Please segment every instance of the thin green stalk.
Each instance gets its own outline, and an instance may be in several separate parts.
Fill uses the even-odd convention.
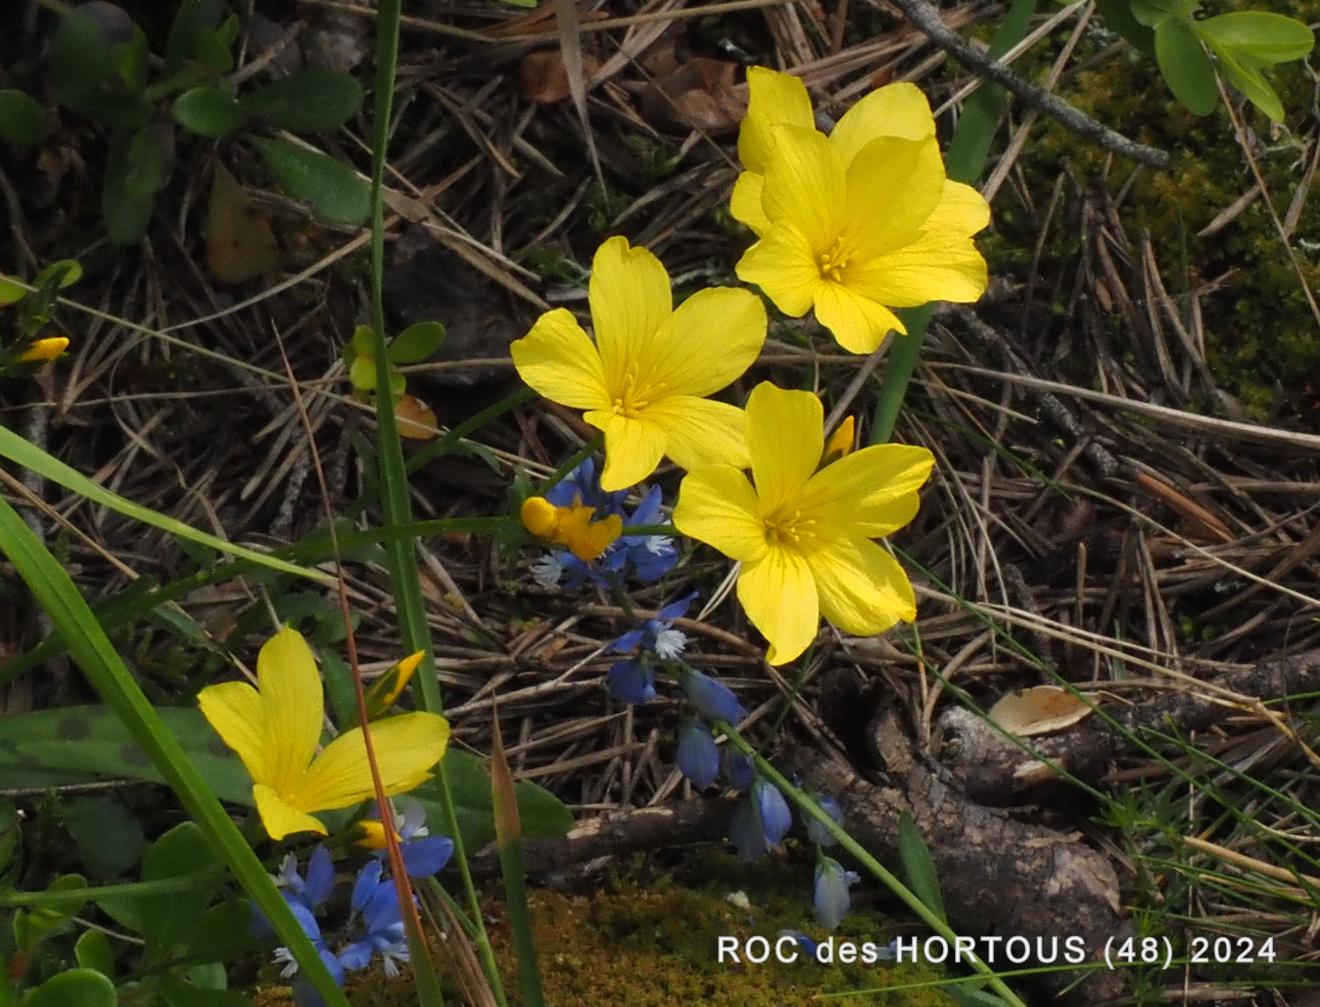
[[[715,727],[726,734],[731,744],[755,763],[759,772],[773,783],[803,812],[822,825],[840,845],[879,880],[928,926],[952,945],[958,937],[947,923],[929,908],[894,875],[880,863],[812,799],[781,774],[744,739],[733,724],[717,720]],[[988,984],[1010,1005],[1025,1007],[1025,1003],[1004,984],[995,971],[978,957],[972,957],[971,965],[985,977]]]
[[[0,497],[0,547],[67,643],[72,656],[91,684],[142,747],[246,891],[292,953],[301,970],[330,1007],[348,1007],[347,1000],[260,861],[131,675],[69,576],[7,501]]]
[[[182,876],[170,877],[149,881],[114,884],[93,887],[31,891],[0,891],[0,907],[43,906],[48,907],[77,906],[102,898],[159,895],[205,888],[213,882],[220,872],[208,871]]]
[[[376,65],[371,184],[372,229],[371,252],[371,298],[376,360],[387,360],[383,301],[384,243],[383,182],[397,68],[401,15],[401,0],[381,0],[377,6]],[[391,541],[386,547],[393,590],[405,651],[423,651],[424,657],[416,678],[422,709],[442,714],[443,704],[433,658],[433,650],[412,538]],[[412,522],[407,472],[397,428],[388,367],[377,367],[377,428],[384,524],[395,527]],[[448,774],[442,761],[437,775],[446,828],[454,846],[454,854],[473,920],[478,928],[477,946],[491,990],[501,1007],[506,1004],[501,979],[484,923],[478,898],[463,845]],[[424,1007],[440,1004],[439,989],[430,975],[432,990],[422,989],[425,969],[416,969]],[[428,960],[425,948],[411,947],[414,962]]]
[[[933,314],[933,305],[899,312],[908,333],[894,339],[877,399],[870,435],[870,444],[887,443],[891,437],[920,355],[927,327]],[[982,173],[1007,95],[999,85],[985,84],[966,103],[950,143],[945,171],[950,179],[972,184]],[[987,55],[996,60],[1025,37],[1037,0],[1016,0],[994,34]]]

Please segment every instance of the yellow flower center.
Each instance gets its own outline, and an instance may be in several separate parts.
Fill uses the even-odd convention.
[[[654,384],[640,382],[636,365],[632,365],[623,379],[622,387],[613,396],[611,409],[613,414],[627,418],[637,418],[655,399],[663,397],[665,382],[658,382]]]
[[[816,528],[816,519],[803,516],[801,510],[779,511],[762,519],[766,543],[772,547],[788,548],[800,552],[806,551],[817,545],[819,538]]]
[[[823,278],[842,284],[844,271],[853,257],[852,252],[843,249],[843,241],[840,237],[833,244],[828,251],[820,254],[819,259],[820,274]]]

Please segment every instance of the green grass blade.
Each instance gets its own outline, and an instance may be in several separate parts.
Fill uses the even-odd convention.
[[[0,424],[0,455],[39,474],[44,478],[120,514],[168,532],[175,536],[278,571],[323,582],[334,582],[330,576],[223,540],[143,506],[134,503],[106,489]]]
[[[180,799],[184,807],[229,866],[234,875],[295,956],[301,970],[331,1007],[348,1007],[348,1003],[270,877],[220,803],[132,677],[68,575],[8,502],[0,498],[0,548],[66,640],[72,657],[108,706],[116,713]]]
[[[907,335],[895,337],[886,366],[873,417],[869,440],[871,444],[887,443],[890,439],[920,355],[926,330],[933,313],[933,306],[927,306],[899,313],[908,329]],[[946,164],[948,178],[970,184],[974,183],[983,170],[1006,100],[1006,94],[999,85],[985,84],[967,102],[950,143]],[[1019,42],[1025,35],[1036,6],[1036,0],[1016,0],[993,36],[987,55],[997,59]]]
[[[373,122],[371,198],[371,298],[376,360],[387,361],[383,299],[384,251],[383,183],[397,65],[401,17],[401,0],[381,0],[377,7],[376,68]],[[415,678],[422,708],[439,713],[443,708],[413,540],[403,537],[386,544],[387,557],[405,652],[422,651],[424,656]],[[377,367],[377,427],[383,515],[387,526],[405,525],[412,520],[407,473],[397,428],[388,366]],[[506,1003],[499,973],[468,864],[447,774],[442,764],[438,776],[446,827],[454,846],[454,854],[473,920],[478,928],[477,945],[488,982],[501,1007]],[[443,1002],[433,975],[424,969],[416,969],[421,1007],[438,1007]],[[415,961],[425,961],[425,947],[412,949]]]
[[[545,1007],[528,899],[522,833],[514,782],[506,759],[497,714],[493,719],[493,746],[491,762],[491,790],[498,849],[510,928],[516,954],[517,971],[523,1007]]]

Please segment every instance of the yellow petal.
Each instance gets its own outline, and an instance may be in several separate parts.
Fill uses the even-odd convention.
[[[692,472],[682,480],[673,516],[674,525],[682,534],[710,545],[734,560],[754,561],[764,557],[767,547],[756,494],[743,472],[730,466],[713,466]]]
[[[852,353],[870,354],[879,346],[887,332],[892,330],[902,334],[906,333],[905,327],[895,314],[882,304],[851,287],[836,283],[822,283],[815,293],[815,308],[817,320],[831,333],[842,347]]]
[[[588,292],[595,337],[603,367],[610,402],[624,394],[629,372],[640,359],[659,328],[672,311],[672,298],[668,275],[659,260],[645,247],[632,247],[624,237],[611,237],[599,247],[594,257]],[[610,408],[608,403],[590,408]]]
[[[820,465],[824,467],[851,453],[854,449],[856,433],[856,424],[854,416],[850,415],[845,418],[827,439],[822,454]]]
[[[600,355],[581,327],[567,309],[559,308],[542,314],[527,335],[511,344],[510,351],[519,374],[526,383],[544,397],[572,408],[583,409],[607,408],[610,402]]]
[[[793,227],[786,225],[771,230],[745,252],[736,265],[736,274],[742,281],[759,286],[781,312],[792,317],[801,317],[811,309],[815,292],[822,282],[818,260],[805,237]]]
[[[202,688],[198,696],[201,712],[223,741],[238,754],[252,779],[258,782],[270,781],[272,775],[266,761],[261,735],[262,717],[261,698],[253,687],[244,682],[227,682]]]
[[[937,142],[933,136],[919,142],[886,136],[868,143],[856,156],[847,172],[848,221],[843,245],[851,255],[862,262],[912,242],[940,203],[945,189],[945,176]]]
[[[793,660],[807,648],[816,636],[819,614],[817,592],[807,561],[798,553],[782,548],[771,548],[761,559],[744,567],[737,585],[738,596],[750,620],[770,643],[766,661],[776,665]]]
[[[327,830],[322,822],[287,803],[271,788],[263,784],[254,784],[253,793],[256,806],[264,827],[271,838],[277,841],[292,833],[313,832],[323,835],[327,835]]]
[[[520,508],[520,519],[525,529],[531,534],[540,538],[550,539],[559,527],[562,510],[543,497],[533,496],[524,500]]]
[[[823,411],[819,399],[810,392],[780,389],[767,381],[754,388],[748,400],[748,444],[755,487],[763,515],[770,515],[793,498],[815,472],[823,451]]]
[[[575,506],[563,509],[564,513],[554,536],[555,541],[567,547],[576,557],[584,562],[594,560],[619,537],[622,531],[622,518],[617,515],[610,515],[599,521],[591,521],[596,509],[584,506]]]
[[[879,137],[897,137],[912,140],[921,140],[935,135],[935,124],[928,100],[915,84],[902,82],[887,85],[869,93],[850,107],[834,127],[829,138],[846,167],[863,147]]]
[[[321,734],[323,719],[323,688],[321,678],[310,650],[301,634],[286,626],[267,641],[258,653],[257,668],[262,715],[261,728],[264,759],[270,775],[262,781],[286,797],[312,759]]]
[[[643,417],[630,418],[602,411],[583,414],[586,422],[602,430],[605,436],[605,463],[600,479],[601,488],[608,492],[627,489],[649,476],[659,464],[665,450],[666,438],[663,428]]]
[[[813,256],[817,258],[829,250],[840,236],[845,219],[846,180],[841,160],[825,136],[817,130],[791,126],[775,127],[776,144],[773,157],[766,168],[762,204],[766,216],[774,227],[791,224],[805,238]]]
[[[766,339],[767,319],[763,304],[757,296],[745,289],[718,287],[700,290],[685,300],[661,326],[636,363],[637,372],[636,397],[650,404],[670,395],[708,396],[730,384],[743,374],[757,358]]]
[[[912,243],[871,260],[863,270],[849,271],[848,284],[856,293],[894,307],[914,307],[934,301],[973,302],[984,293],[988,280],[986,263],[970,238],[946,232],[923,232]]]
[[[411,790],[427,779],[430,770],[443,756],[449,738],[449,725],[445,718],[432,713],[416,712],[386,718],[370,724],[374,752],[386,795],[390,796]],[[313,762],[294,793],[288,795],[288,803],[301,810],[311,811],[343,808],[373,796],[374,790],[361,727],[346,731],[329,744]]]
[[[810,99],[803,83],[798,77],[762,67],[750,67],[747,74],[749,98],[748,112],[741,125],[738,141],[738,153],[743,166],[750,171],[763,174],[774,144],[773,128],[777,125],[786,124],[811,128],[814,122]]]
[[[735,181],[730,204],[730,212],[733,217],[750,228],[758,237],[763,235],[769,230],[771,225],[762,208],[763,176],[754,172],[746,171],[741,173]]]
[[[724,464],[744,469],[750,463],[746,440],[746,415],[743,410],[725,403],[689,396],[676,396],[659,401],[644,412],[645,418],[663,428],[665,439],[665,454],[678,466],[688,471],[707,466]]]
[[[884,443],[863,448],[827,466],[816,473],[797,497],[798,506],[824,527],[831,527],[869,538],[888,535],[911,520],[917,510],[917,491],[928,479],[934,463],[933,454],[923,447]]]
[[[358,823],[356,827],[357,836],[353,842],[360,847],[373,850],[384,849],[387,845],[384,825],[379,821],[367,819]]]
[[[915,598],[911,585],[901,566],[879,544],[863,539],[842,538],[806,558],[818,592],[821,612],[830,623],[853,635],[869,636],[882,632],[899,620],[912,621],[916,616]]]
[[[946,178],[939,203],[923,227],[924,231],[946,231],[970,237],[990,224],[990,208],[982,194],[973,187]]]

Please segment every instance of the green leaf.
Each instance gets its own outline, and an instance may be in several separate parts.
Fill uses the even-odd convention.
[[[365,394],[374,392],[376,385],[376,369],[374,359],[368,355],[359,355],[353,361],[349,370],[349,379],[355,390]]]
[[[218,962],[231,962],[236,961],[256,948],[259,944],[252,931],[253,913],[251,905],[247,900],[231,899],[214,906],[204,912],[197,922],[196,931],[188,946],[189,958]]]
[[[490,778],[480,757],[452,747],[445,754],[442,764],[448,776],[456,814],[465,848],[476,849],[496,838]],[[572,812],[552,793],[525,779],[514,784],[523,839],[551,838],[565,835],[573,826]],[[434,832],[445,819],[439,803],[438,784],[432,780],[412,794],[427,811],[427,821]]]
[[[193,58],[196,52],[199,32],[216,28],[224,17],[225,7],[223,0],[180,0],[166,41],[164,75],[169,78],[182,69],[186,61]]]
[[[355,225],[363,223],[370,213],[370,189],[351,167],[323,153],[275,139],[256,139],[255,143],[264,162],[281,185],[295,198],[309,203],[316,214],[326,221]]]
[[[241,127],[245,119],[244,111],[231,95],[213,85],[204,85],[190,90],[179,96],[172,104],[171,112],[176,123],[195,134],[216,139],[226,137]]]
[[[108,236],[113,243],[124,246],[134,244],[141,239],[149,223],[156,193],[167,181],[173,158],[172,127],[149,123],[132,132],[120,131],[112,137],[102,189],[103,216]]]
[[[1155,31],[1156,58],[1160,71],[1176,98],[1194,115],[1203,116],[1213,111],[1218,103],[1218,89],[1213,65],[1205,53],[1201,42],[1185,21],[1173,18],[1162,22]]]
[[[1218,62],[1218,66],[1230,84],[1243,94],[1274,122],[1283,122],[1284,111],[1279,97],[1262,73],[1261,67],[1249,56],[1231,47],[1223,47],[1209,42]]]
[[[228,74],[233,68],[233,55],[230,47],[231,43],[217,30],[203,30],[198,35],[196,42],[196,54],[198,62],[211,72],[217,74]]]
[[[74,946],[75,958],[79,966],[96,971],[112,979],[114,975],[114,952],[105,934],[98,930],[86,930],[80,936]]]
[[[0,307],[11,305],[20,301],[29,293],[26,288],[0,274]]]
[[[58,906],[50,905],[37,907],[15,913],[14,924],[15,941],[19,949],[31,951],[47,938],[69,932],[74,927],[70,918],[86,904],[80,897],[77,902],[70,902]],[[88,883],[82,875],[68,874],[56,878],[45,890],[52,892],[86,889]]]
[[[1117,33],[1136,49],[1153,60],[1155,56],[1153,32],[1133,16],[1130,0],[1097,0],[1097,7],[1107,27]]]
[[[275,127],[297,132],[324,132],[337,128],[352,118],[362,105],[363,89],[356,79],[347,74],[322,68],[307,68],[267,84],[244,96],[240,103],[247,114],[260,116]]]
[[[443,343],[446,333],[446,327],[441,323],[436,321],[415,323],[407,328],[390,343],[387,350],[387,357],[392,364],[409,364],[424,360],[436,352]]]
[[[159,989],[164,1002],[169,1007],[250,1007],[251,1000],[243,994],[232,991],[202,988],[172,973],[166,973],[161,978]]]
[[[58,289],[66,289],[80,280],[83,274],[83,269],[77,259],[66,258],[50,263],[39,272],[33,282],[33,286],[41,288],[54,277],[58,275]]]
[[[145,87],[148,63],[150,56],[147,38],[140,28],[134,25],[132,40],[120,47],[116,60],[116,70],[119,80],[130,92],[141,92]]]
[[[78,706],[30,712],[0,718],[0,775],[15,786],[42,786],[48,778],[33,774],[54,773],[54,782],[77,783],[93,781],[105,775],[164,783],[163,777],[113,712],[105,706]],[[251,781],[237,757],[224,745],[196,708],[157,708],[162,723],[188,754],[191,762],[218,797],[229,802],[251,805]]]
[[[20,820],[17,810],[13,803],[8,801],[0,801],[0,884],[4,883],[12,863],[17,870],[16,855],[21,837]]]
[[[1302,59],[1309,55],[1314,46],[1314,35],[1306,25],[1284,15],[1259,11],[1241,11],[1222,14],[1194,23],[1197,33],[1216,49],[1228,48],[1253,60],[1273,64]]]
[[[74,9],[63,18],[51,38],[49,50],[50,63],[58,95],[62,103],[71,104],[109,79],[116,69],[118,57],[117,47],[111,43],[98,19],[85,10]]]
[[[23,1007],[116,1007],[118,1002],[114,986],[106,976],[94,969],[78,968],[68,970],[45,981],[24,1000]]]
[[[1171,17],[1176,16],[1171,0],[1130,0],[1130,11],[1136,21],[1148,28],[1155,29]]]
[[[2,89],[0,93],[0,140],[19,146],[31,146],[40,143],[47,131],[47,123],[45,111],[39,103],[24,92],[12,89]]]
[[[123,498],[94,482],[0,424],[0,455],[89,500],[123,515],[226,554],[246,559],[273,570],[328,583],[334,582],[328,575],[225,541]]]
[[[137,864],[146,845],[144,833],[138,819],[118,800],[107,795],[69,800],[64,809],[65,825],[77,846],[81,864],[90,876],[99,880],[109,880],[122,875]]]
[[[149,960],[160,962],[177,946],[186,943],[196,931],[198,920],[212,899],[221,879],[213,873],[219,863],[214,850],[196,823],[184,822],[164,834],[149,849],[145,858],[141,878],[144,882],[194,875],[211,874],[212,882],[187,890],[140,899]]]
[[[348,1007],[348,1001],[329,972],[317,951],[249,845],[129,672],[65,570],[7,501],[0,495],[0,547],[27,588],[65,640],[70,653],[88,681],[122,721],[171,786],[187,812],[205,832],[213,850],[222,853],[231,872],[255,902],[299,964],[300,971],[330,1007]]]
[[[927,908],[941,919],[947,922],[947,917],[943,902],[935,864],[929,849],[909,813],[904,813],[899,823],[898,844],[900,857],[908,886]]]

